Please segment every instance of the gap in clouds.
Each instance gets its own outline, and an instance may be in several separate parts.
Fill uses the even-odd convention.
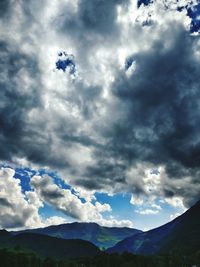
[[[72,75],[74,75],[76,71],[76,67],[74,57],[73,55],[69,55],[64,51],[60,51],[62,52],[58,52],[58,58],[55,64],[56,64],[56,69],[59,70],[63,70],[61,71],[66,72],[66,70],[69,70],[69,73]]]

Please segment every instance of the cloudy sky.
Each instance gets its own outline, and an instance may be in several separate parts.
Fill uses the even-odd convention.
[[[200,2],[193,0],[72,0],[0,0],[0,197],[0,228],[13,229],[30,228],[75,221],[94,222],[107,226],[130,226],[141,229],[150,229],[169,221],[182,213],[200,198],[200,133],[200,41],[199,37],[200,21]]]

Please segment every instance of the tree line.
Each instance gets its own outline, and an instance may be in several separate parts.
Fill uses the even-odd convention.
[[[188,267],[195,266],[200,267],[200,251],[192,255],[186,257],[185,255],[179,252],[175,251],[167,255],[157,255],[152,256],[134,255],[129,253],[117,254],[111,254],[103,253],[93,258],[82,258],[70,259],[58,260],[50,258],[40,258],[37,254],[30,252],[24,251],[18,248],[12,249],[5,249],[0,249],[0,266],[5,267]]]

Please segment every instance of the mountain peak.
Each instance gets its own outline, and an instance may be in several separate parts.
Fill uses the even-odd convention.
[[[88,241],[92,243],[101,248],[103,247],[106,248],[110,247],[114,245],[125,238],[141,232],[140,230],[130,228],[126,228],[108,227],[98,225],[97,223],[89,222],[84,223],[80,222],[75,222],[66,224],[47,226],[49,227],[43,228],[33,229],[22,231],[16,232],[13,234],[26,233],[35,233],[55,237],[66,239],[80,239]]]

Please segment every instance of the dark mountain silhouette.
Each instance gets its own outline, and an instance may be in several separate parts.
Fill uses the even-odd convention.
[[[92,242],[94,244],[100,248],[107,248],[113,246],[120,241],[127,237],[129,237],[142,232],[140,230],[123,227],[124,228],[114,227],[103,227],[95,223],[80,223],[74,222],[76,223],[62,224],[63,225],[50,226],[45,228],[41,228],[22,231],[18,232],[14,232],[14,234],[25,233],[34,233],[46,235],[59,238],[68,239],[80,239]]]
[[[107,252],[112,253],[117,252],[121,253],[125,251],[138,254],[143,254],[168,253],[174,250],[178,250],[186,254],[193,253],[200,250],[200,200],[192,207],[183,214],[172,221],[158,228],[132,236],[123,240],[119,242],[113,247],[108,249]]]
[[[3,242],[8,239],[11,235],[8,231],[4,230],[0,230],[0,243]]]
[[[8,234],[7,237],[0,241],[0,248],[14,248],[21,249],[24,251],[29,251],[34,252],[43,257],[50,257],[59,259],[79,257],[92,257],[97,255],[101,252],[95,245],[87,241],[77,239],[75,240],[66,240],[39,234],[27,233],[23,233],[18,235],[13,236]]]

